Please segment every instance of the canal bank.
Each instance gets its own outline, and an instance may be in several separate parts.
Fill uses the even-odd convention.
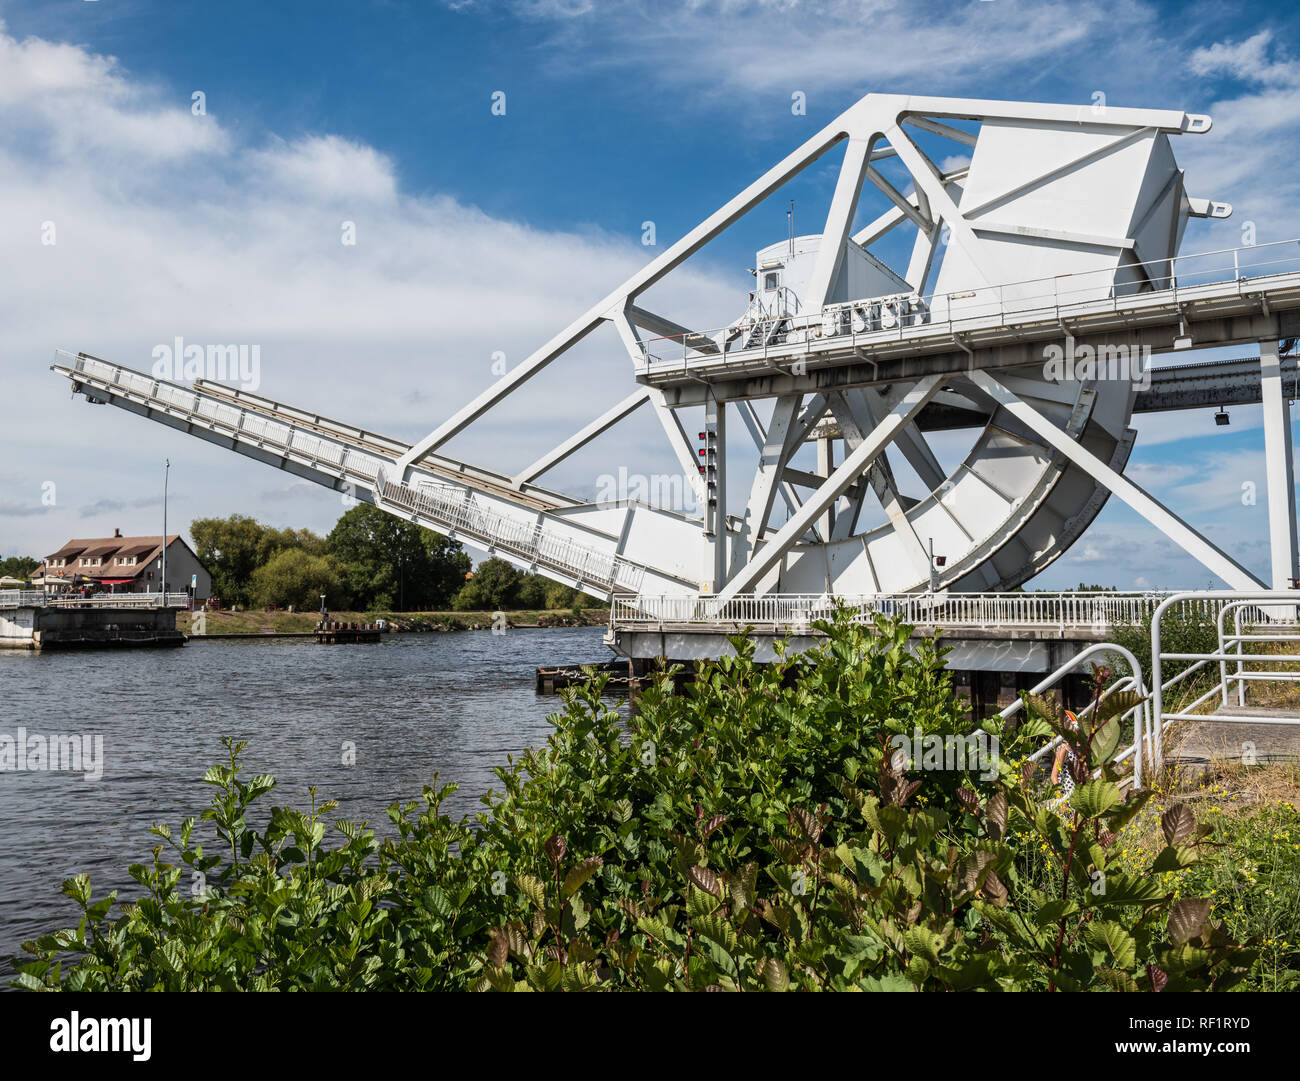
[[[392,633],[413,634],[485,630],[546,629],[607,626],[608,609],[602,606],[575,612],[568,610],[523,610],[503,612],[381,612],[330,611],[329,620],[353,623],[373,623],[383,620]],[[320,612],[253,611],[205,611],[181,613],[178,626],[192,641],[202,638],[245,637],[313,636],[321,619]]]

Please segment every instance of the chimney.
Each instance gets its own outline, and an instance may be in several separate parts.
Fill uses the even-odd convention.
[[[114,538],[121,538],[120,528],[115,528],[114,533]]]

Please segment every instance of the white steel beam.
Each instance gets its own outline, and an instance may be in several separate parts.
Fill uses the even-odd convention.
[[[715,354],[719,352],[717,344],[710,338],[673,321],[634,305],[629,304],[625,310],[631,322],[640,327],[663,337],[681,340],[687,348],[704,353]]]
[[[759,447],[759,458],[740,535],[736,541],[736,559],[742,558],[759,545],[770,516],[776,492],[780,488],[781,474],[789,453],[791,435],[801,396],[794,395],[776,399],[772,418]],[[742,403],[742,409],[751,408],[748,403]],[[790,503],[791,514],[796,509]]]
[[[1265,440],[1265,455],[1272,583],[1274,589],[1288,589],[1297,573],[1297,525],[1293,467],[1293,455],[1289,406],[1282,389],[1282,369],[1277,339],[1269,339],[1260,344],[1261,387]]]
[[[856,129],[869,111],[865,97],[752,183],[594,306],[428,435],[414,444],[398,464],[403,470],[450,439],[591,332],[603,320],[623,312],[626,303],[660,280],[721,232]]]
[[[973,218],[1024,193],[1046,184],[1063,175],[1153,134],[1153,129],[1144,127],[1124,134],[1044,173],[1029,179],[1001,193],[966,211],[968,217]]]
[[[972,147],[976,145],[977,135],[930,119],[922,116],[909,116],[905,122],[920,129],[945,137]]]
[[[1169,539],[1177,544],[1232,587],[1238,589],[1258,589],[1264,586],[1243,567],[1166,508],[1148,493],[1091,453],[1046,417],[1014,394],[997,379],[986,371],[969,372],[969,379],[1050,445],[1084,470],[1141,515]]]
[[[803,302],[811,309],[819,309],[828,302],[844,257],[845,242],[848,238],[858,203],[864,177],[870,171],[868,165],[871,149],[870,138],[853,137],[849,140],[821,238],[812,275],[806,288]]]
[[[907,516],[907,511],[916,503],[900,494],[887,454],[881,454],[867,469],[865,479],[849,510],[839,516],[831,539],[843,539],[853,534],[868,488],[875,494],[909,558],[920,573],[928,573],[928,557]],[[831,408],[845,441],[846,448],[850,453],[861,444],[873,424],[870,412],[859,413],[845,396],[837,392],[830,397]],[[906,430],[905,426],[899,429],[899,436]]]
[[[766,441],[767,435],[754,409],[752,402],[743,399],[734,403],[761,456]],[[792,486],[782,478],[777,486],[789,513],[793,513],[799,507],[799,500]],[[796,402],[803,395],[794,395]],[[792,438],[791,445],[796,446]]]
[[[698,458],[675,410],[666,405],[662,391],[651,389],[649,397],[669,442],[688,481],[695,491],[698,503],[702,508],[706,503],[705,485],[700,475]]]
[[[886,135],[891,145],[897,150],[900,160],[911,173],[916,187],[925,189],[938,218],[944,221],[949,229],[949,244],[956,243],[969,258],[972,269],[983,279],[985,286],[999,276],[988,263],[986,246],[980,243],[969,223],[947,190],[941,174],[912,141],[901,127],[894,125]]]
[[[512,480],[513,487],[518,488],[549,470],[592,440],[636,410],[648,400],[650,395],[649,388],[641,387],[516,475]]]
[[[833,441],[827,437],[821,437],[816,440],[817,463],[817,474],[819,478],[819,486],[825,483],[826,479],[832,476],[834,468],[834,450]],[[822,513],[815,523],[815,527],[823,537],[829,540],[833,536],[836,518],[836,500],[826,503]]]
[[[919,428],[914,424],[908,424],[901,429],[894,443],[928,490],[934,491],[942,485],[946,477],[942,467]],[[845,392],[850,405],[858,404],[873,423],[889,409],[883,394],[873,389],[854,388]]]
[[[758,580],[780,561],[819,515],[854,483],[866,467],[882,453],[902,426],[914,418],[940,387],[942,376],[927,376],[911,387],[861,444],[785,524],[772,539],[760,549],[738,573],[734,575],[717,596],[725,600],[752,587]]]
[[[893,206],[851,237],[855,243],[863,247],[868,247],[885,234],[908,219],[900,208]],[[955,198],[959,193],[951,190],[957,181],[965,178],[969,172],[969,166],[962,167],[943,173],[942,180]],[[919,208],[920,202],[917,193],[913,192],[907,199],[912,207]]]
[[[902,214],[928,234],[933,227],[933,220],[922,213],[919,192],[915,197],[915,202],[902,194],[881,174],[873,168],[867,168],[865,177],[888,198]]]

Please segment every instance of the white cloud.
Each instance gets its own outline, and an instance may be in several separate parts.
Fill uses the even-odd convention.
[[[1288,63],[1271,61],[1268,56],[1272,33],[1268,28],[1238,42],[1219,42],[1194,50],[1188,61],[1190,70],[1200,76],[1225,74],[1241,80],[1268,83],[1295,83],[1295,68]]]
[[[6,33],[4,22],[0,21],[0,110],[4,110],[12,139],[18,133],[29,135],[52,154],[71,159],[83,154],[110,153],[116,158],[133,160],[137,167],[151,162],[176,160],[198,152],[224,150],[229,139],[213,118],[192,116],[188,98],[183,107],[152,98],[151,90],[128,79],[112,58],[95,55],[77,47],[30,37],[20,41]]]
[[[1010,3],[900,4],[887,0],[629,0],[608,0],[599,5],[555,0],[503,0],[499,3],[451,4],[459,10],[501,9],[546,24],[554,38],[546,44],[555,68],[575,71],[596,66],[635,66],[662,83],[750,93],[789,92],[794,89],[843,90],[920,79],[927,88],[956,85],[975,74],[985,78],[1027,64],[1053,62],[1086,39],[1097,27],[1127,28],[1146,19],[1144,12],[1125,3],[1074,5],[1052,2],[1024,5]]]
[[[426,433],[494,380],[493,353],[515,364],[647,261],[637,235],[547,230],[496,218],[448,196],[404,193],[392,161],[368,145],[326,133],[245,142],[226,133],[215,118],[168,105],[166,91],[137,82],[111,59],[35,39],[19,40],[0,32],[0,248],[0,318],[6,399],[27,405],[9,417],[0,446],[0,552],[42,551],[92,523],[130,533],[156,529],[156,511],[142,503],[161,487],[161,458],[172,460],[172,492],[189,516],[247,512],[281,523],[327,528],[342,511],[336,496],[320,488],[314,504],[293,497],[260,465],[118,411],[68,400],[68,386],[46,370],[56,347],[87,350],[139,369],[150,368],[153,347],[181,336],[189,342],[261,346],[261,393],[411,440]],[[628,392],[631,364],[612,331],[556,365],[450,449],[474,462],[518,469]],[[638,417],[549,478],[559,486],[591,487],[610,454],[645,471],[672,467],[662,439]],[[656,291],[667,316],[725,322],[744,304],[742,272],[723,283],[705,270],[685,268]],[[54,481],[57,502],[39,511],[44,481]],[[343,222],[355,222],[356,245],[341,244]],[[42,243],[51,223],[56,243]]]
[[[262,171],[266,183],[283,192],[296,191],[309,200],[328,202],[339,200],[359,200],[366,203],[391,203],[397,196],[397,186],[391,160],[370,147],[333,135],[304,137],[291,143],[276,139],[269,148],[256,151],[251,155],[252,168]]]

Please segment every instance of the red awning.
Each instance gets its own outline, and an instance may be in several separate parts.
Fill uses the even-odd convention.
[[[95,580],[101,584],[107,584],[111,585],[132,583],[136,580],[133,578],[101,578]]]

